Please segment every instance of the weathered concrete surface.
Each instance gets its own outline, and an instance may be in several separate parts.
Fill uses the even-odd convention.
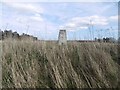
[[[66,30],[60,30],[59,33],[58,41],[59,45],[66,45],[67,43],[67,41]]]

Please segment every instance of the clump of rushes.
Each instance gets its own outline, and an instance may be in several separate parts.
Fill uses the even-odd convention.
[[[3,41],[2,46],[3,51],[2,56],[2,65],[3,71],[2,76],[3,74],[2,81],[2,87],[5,88],[57,88],[115,88],[120,86],[119,76],[120,72],[117,71],[120,69],[119,63],[118,65],[117,61],[117,45],[109,43],[100,43],[94,42],[95,43],[86,42],[73,42],[75,43],[70,42],[65,46],[60,46],[56,43],[58,42],[37,41],[22,41],[10,40],[12,41],[5,40],[7,41]]]

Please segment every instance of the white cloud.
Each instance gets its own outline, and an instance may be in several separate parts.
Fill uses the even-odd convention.
[[[14,19],[19,23],[24,24],[30,22],[37,22],[35,21],[40,22],[45,20],[43,18],[40,14],[44,13],[44,9],[40,6],[37,6],[37,4],[27,3],[17,3],[13,2],[15,3],[7,2],[3,2],[8,6],[12,7],[16,10],[13,11],[21,12],[21,14],[19,13],[12,13],[14,14],[10,17],[14,20]],[[28,12],[31,14],[24,14]]]
[[[23,12],[24,11],[38,13],[43,13],[44,11],[42,7],[29,3],[18,3],[12,2],[14,3],[10,2],[4,2],[5,4],[14,8],[18,10],[21,10]]]
[[[76,6],[76,5],[70,6],[73,7],[69,10],[68,11],[69,5],[67,6],[68,5],[63,6],[63,8],[62,10],[60,5],[58,8],[58,5],[54,7],[54,5],[55,4],[48,5],[50,4],[43,4],[43,5],[38,3],[19,3],[5,2],[5,4],[11,8],[12,6],[12,9],[9,9],[13,11],[12,13],[11,11],[9,18],[11,18],[11,20],[10,21],[7,17],[6,20],[6,22],[8,22],[12,21],[12,25],[11,26],[15,27],[19,27],[19,31],[20,30],[21,30],[20,28],[23,27],[22,30],[24,29],[26,30],[26,24],[30,26],[30,28],[29,30],[34,33],[40,32],[41,33],[45,32],[46,28],[45,22],[46,23],[50,22],[47,25],[47,29],[46,33],[51,34],[55,33],[59,28],[57,28],[59,23],[64,23],[60,28],[63,29],[70,30],[68,31],[84,30],[88,29],[88,28],[90,24],[97,25],[101,28],[101,26],[106,26],[108,25],[110,20],[116,20],[116,16],[107,17],[103,16],[99,16],[102,11],[104,11],[103,8],[99,10],[99,8],[98,10],[99,6],[95,6],[98,7],[98,8],[91,7],[94,11],[88,9],[89,5],[82,4],[88,7],[85,8],[84,6],[83,9],[76,8],[75,11],[71,9]],[[78,10],[82,10],[86,13],[85,15],[81,12],[82,13],[77,13],[80,11]],[[8,13],[3,15],[5,15],[8,16],[10,11],[8,9]],[[88,14],[91,12],[93,12],[92,14]],[[93,15],[93,16],[87,16],[89,15]],[[94,3],[93,7],[95,5]],[[78,5],[78,6],[82,6],[80,5]],[[86,10],[83,10],[84,8]],[[53,5],[53,8],[50,7],[52,7]],[[108,6],[107,9],[108,11]],[[95,12],[97,11],[98,13]],[[96,15],[93,14],[98,14]],[[83,16],[85,17],[80,17]],[[42,7],[40,6],[42,5]],[[91,24],[90,22],[91,20]],[[113,25],[112,23],[111,25]],[[76,16],[78,17],[75,17]],[[74,18],[71,18],[72,17]],[[57,20],[58,19],[60,20]],[[11,28],[12,30],[12,27]]]
[[[40,21],[41,22],[45,20],[40,16],[42,15],[39,14],[35,14],[35,16],[31,16],[30,18],[35,21]]]
[[[71,30],[74,31],[80,29],[78,30],[88,29],[89,26],[92,25],[105,26],[109,24],[108,19],[106,17],[95,15],[91,16],[83,17],[75,17],[67,21],[69,22],[66,23],[62,26],[59,27],[62,28],[69,30],[70,32]]]
[[[12,20],[16,20],[14,21],[22,25],[27,25],[31,24],[33,26],[38,25],[40,23],[44,23],[44,19],[40,16],[39,15],[25,16],[19,15],[18,17],[18,15],[14,17],[16,18]],[[35,25],[32,23],[37,23]]]
[[[37,21],[42,21],[44,20],[40,17],[36,17],[35,16],[31,17],[32,20]]]
[[[6,2],[118,2],[120,0],[3,0]]]
[[[16,22],[23,24],[21,23],[27,23],[28,21],[29,20],[25,17],[19,16],[20,17],[16,17],[15,21],[16,19]]]
[[[70,23],[68,23],[64,26],[72,28],[76,27],[76,24],[74,23],[68,22]]]
[[[94,16],[81,17],[76,17],[71,20],[71,21],[76,23],[77,24],[87,25],[88,24],[101,25],[107,25],[108,23],[108,22],[107,18],[96,15],[92,15]],[[90,22],[91,20],[91,24]]]
[[[83,29],[87,29],[89,28],[84,26],[83,28],[82,26],[78,28]]]
[[[109,19],[113,21],[117,21],[118,19],[118,15],[114,15],[116,16],[111,16]]]

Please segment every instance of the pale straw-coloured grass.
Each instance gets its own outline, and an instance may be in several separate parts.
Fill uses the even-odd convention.
[[[3,88],[14,88],[12,87],[19,88],[106,88],[119,87],[119,80],[118,76],[119,74],[118,69],[120,69],[120,67],[118,63],[117,62],[117,46],[116,44],[108,43],[101,43],[93,42],[95,43],[85,42],[73,42],[75,43],[70,42],[65,46],[60,46],[55,42],[36,41],[32,41],[26,40],[28,41],[5,40],[2,44],[3,51],[2,54],[2,69],[3,73],[2,80],[2,84]]]

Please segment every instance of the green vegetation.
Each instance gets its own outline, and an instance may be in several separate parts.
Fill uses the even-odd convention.
[[[60,46],[55,42],[35,41],[26,41],[6,40],[2,42],[2,72],[3,77],[2,78],[2,87],[5,88],[52,88],[103,88],[115,88],[120,86],[119,79],[120,71],[119,73],[120,66],[117,62],[118,53],[117,52],[117,45],[111,43],[83,42],[72,42],[74,43],[69,42],[67,46]]]

